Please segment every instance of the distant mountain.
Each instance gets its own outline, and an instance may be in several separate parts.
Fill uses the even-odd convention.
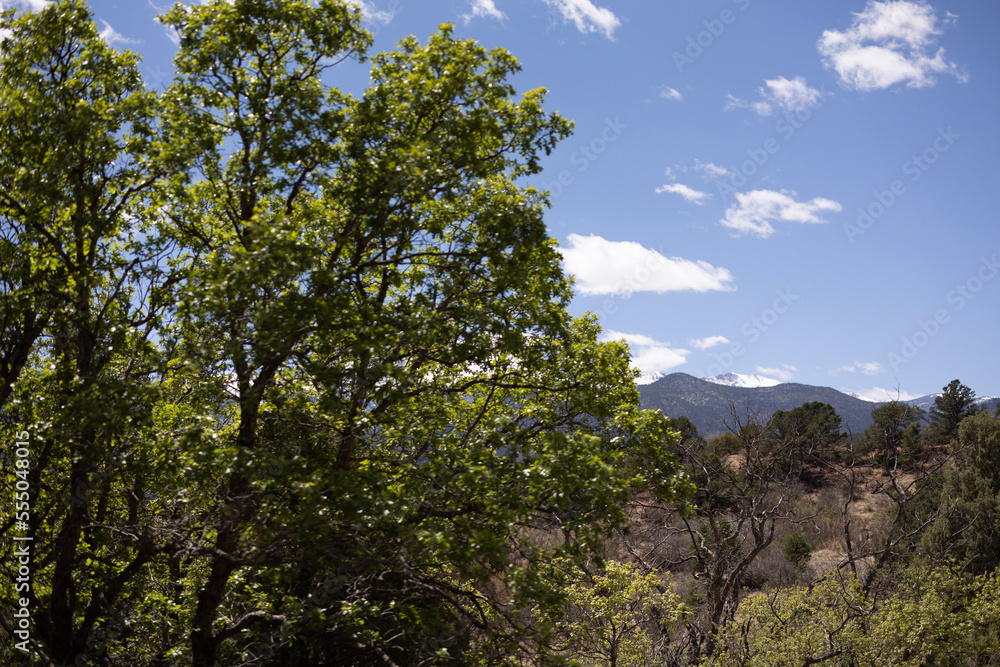
[[[666,374],[662,372],[650,372],[642,375],[636,379],[636,385],[644,385],[652,383],[666,376]]]
[[[750,388],[776,386],[782,382],[780,381],[754,374],[750,375],[744,375],[732,373],[728,373],[711,377],[702,378],[711,383],[728,386]]]
[[[843,430],[859,434],[872,423],[871,412],[876,405],[828,387],[819,387],[795,383],[781,383],[770,386],[747,387],[726,385],[682,373],[674,373],[639,387],[642,406],[648,409],[659,409],[668,417],[686,416],[695,424],[701,434],[707,437],[725,432],[727,423],[731,423],[730,404],[735,406],[741,419],[745,421],[748,410],[765,421],[777,410],[791,410],[807,402],[818,401],[832,405],[841,417]]]
[[[934,401],[939,394],[932,394],[905,401],[906,403],[923,409],[929,413],[930,409],[934,406]],[[974,403],[989,412],[995,411],[1000,403],[1000,397],[991,396],[987,397],[976,397]]]

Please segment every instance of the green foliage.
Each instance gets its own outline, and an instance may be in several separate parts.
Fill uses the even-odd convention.
[[[942,393],[935,397],[933,406],[930,411],[931,421],[940,439],[946,443],[958,437],[959,426],[963,419],[976,413],[975,392],[955,378],[943,388]]]
[[[943,568],[909,572],[894,596],[884,601],[864,595],[856,581],[832,576],[811,587],[798,587],[768,595],[759,595],[749,599],[741,609],[742,620],[727,627],[719,650],[705,665],[754,667],[817,664],[860,667],[946,665],[998,665],[999,600],[1000,578],[996,574],[972,581]]]
[[[955,458],[955,465],[945,473],[940,499],[939,517],[923,540],[924,548],[938,560],[950,558],[960,559],[970,571],[981,573],[993,572],[1000,564],[1000,418],[986,412],[964,419],[959,429],[959,449]]]
[[[774,443],[775,450],[788,453],[787,467],[789,472],[794,472],[794,478],[802,478],[807,461],[827,458],[832,455],[836,443],[840,440],[841,418],[830,404],[819,402],[809,402],[790,411],[777,411],[770,418],[767,425],[767,430]]]
[[[904,436],[911,424],[919,424],[925,414],[921,408],[896,401],[892,401],[872,409],[873,424],[861,435],[859,443],[861,452],[871,455],[872,460],[885,470],[895,470],[900,462],[900,453],[904,443]]]
[[[796,566],[799,571],[804,570],[812,555],[812,549],[809,543],[801,533],[790,533],[783,542],[782,547],[782,552],[785,558]]]
[[[899,464],[905,468],[908,468],[923,461],[925,457],[927,450],[924,439],[924,430],[919,422],[911,422],[905,428],[900,441]]]
[[[595,574],[570,571],[565,590],[569,606],[560,617],[545,619],[553,625],[554,641],[561,654],[574,659],[580,666],[645,667],[664,657],[670,639],[669,628],[687,613],[678,595],[666,591],[657,573],[642,574],[637,566],[609,560],[605,562],[601,571]],[[573,567],[568,563],[556,563],[557,567]]]
[[[29,457],[2,475],[6,529],[32,537],[31,590],[3,587],[0,602],[9,611],[28,595],[35,653],[44,664],[156,665],[415,664],[653,664],[677,659],[676,643],[713,655],[714,664],[989,664],[999,650],[998,577],[963,578],[946,569],[919,570],[878,590],[831,576],[816,586],[739,599],[753,560],[772,546],[776,522],[790,520],[782,482],[836,445],[841,421],[831,406],[813,402],[705,443],[691,422],[641,410],[626,345],[602,342],[595,316],[569,317],[570,284],[543,219],[548,195],[522,184],[572,126],[544,108],[544,90],[517,93],[509,82],[519,63],[503,49],[487,50],[444,26],[424,43],[407,37],[395,51],[370,56],[371,86],[357,98],[328,85],[336,67],[366,62],[371,41],[355,5],[329,0],[220,0],[170,9],[161,19],[180,35],[174,84],[160,95],[143,88],[136,56],[107,46],[82,1],[62,0],[33,13],[3,12],[0,60],[0,433],[9,443],[27,437]],[[971,413],[973,394],[955,380],[935,404],[935,426],[958,441],[955,464],[941,481],[940,510],[923,551],[964,558],[957,569],[988,574],[1000,564],[1000,419]],[[653,506],[683,505],[665,536],[683,534],[701,613],[691,613],[649,567],[598,559],[609,539],[627,532],[625,505],[638,493]],[[893,402],[876,410],[863,442],[884,472],[921,460],[920,412]],[[909,490],[894,490],[901,511],[892,528],[915,540],[926,513]],[[786,558],[804,568],[810,545],[796,533],[783,544]],[[15,525],[14,489],[30,487],[28,526]],[[8,640],[0,650],[4,665],[28,661]],[[912,545],[900,538],[877,556],[883,562]],[[0,572],[12,585],[18,564],[7,558]]]
[[[325,84],[337,62],[363,59],[371,40],[354,5],[326,0],[234,0],[175,7],[161,18],[181,35],[174,84],[159,96],[143,89],[135,57],[106,46],[83,3],[67,0],[28,14],[4,13],[0,28],[10,33],[0,57],[0,207],[2,274],[3,436],[31,433],[34,555],[31,601],[37,653],[50,664],[163,665],[497,662],[555,655],[531,615],[572,603],[550,563],[585,564],[606,538],[625,527],[623,504],[637,487],[669,502],[687,487],[670,452],[675,435],[662,415],[640,410],[626,346],[601,342],[596,317],[569,317],[570,283],[543,222],[546,194],[520,184],[572,126],[543,108],[543,90],[518,95],[507,81],[519,66],[511,54],[454,38],[448,25],[425,44],[406,38],[397,51],[372,56],[372,85],[357,99]],[[663,606],[648,588],[626,591],[651,609]],[[17,478],[8,470],[1,490],[9,500]],[[8,641],[4,663],[19,660]],[[14,607],[9,586],[1,602]]]
[[[700,434],[696,426],[691,420],[684,416],[670,418],[670,425],[679,434],[679,443],[684,444],[695,445],[704,444],[705,440]]]

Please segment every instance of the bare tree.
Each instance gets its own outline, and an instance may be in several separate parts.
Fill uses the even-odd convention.
[[[760,415],[748,407],[742,412],[731,402],[727,433],[706,443],[700,440],[682,440],[677,446],[677,453],[696,490],[686,504],[665,507],[636,500],[630,508],[635,528],[630,536],[621,535],[625,546],[634,559],[648,569],[680,571],[690,568],[701,594],[703,612],[687,619],[685,634],[675,646],[675,657],[679,660],[683,652],[692,663],[712,654],[719,634],[734,619],[751,565],[774,540],[776,526],[782,522],[801,523],[814,517],[795,517],[787,502],[789,490],[783,473],[793,452],[791,442],[778,442],[771,438]]]
[[[840,509],[844,538],[845,556],[838,569],[848,568],[860,582],[866,595],[871,591],[879,576],[892,561],[915,549],[917,538],[949,508],[932,501],[941,482],[941,474],[954,455],[954,450],[939,451],[925,458],[920,464],[904,471],[898,464],[901,436],[909,421],[906,411],[880,407],[873,414],[881,409],[888,416],[883,420],[878,420],[858,439],[848,438],[835,457],[826,457],[820,462],[843,480],[846,490]],[[874,531],[854,526],[852,507],[862,489],[871,495],[885,498],[887,507],[883,529]]]

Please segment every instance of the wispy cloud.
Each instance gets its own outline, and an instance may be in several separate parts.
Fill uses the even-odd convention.
[[[581,33],[601,32],[609,39],[614,40],[613,32],[621,25],[620,19],[611,11],[605,8],[595,6],[591,0],[545,0],[546,4],[559,13],[565,22],[572,22]]]
[[[99,33],[100,38],[109,46],[113,46],[117,44],[138,44],[139,40],[130,39],[115,30],[109,23],[101,19],[101,23],[104,25],[104,29]]]
[[[808,201],[796,201],[789,193],[766,190],[756,190],[745,193],[735,193],[736,203],[725,212],[725,217],[720,221],[723,226],[735,230],[737,234],[752,233],[766,239],[776,231],[770,222],[774,221],[805,223],[822,223],[827,222],[817,214],[823,211],[841,211],[841,205],[833,200],[818,197]]]
[[[493,0],[472,0],[471,5],[472,12],[463,15],[466,25],[474,18],[487,18],[502,21],[506,20],[506,14],[497,9]]]
[[[696,338],[689,341],[691,345],[700,350],[705,350],[720,345],[728,344],[730,341],[725,336],[717,335],[699,339]]]
[[[767,367],[757,366],[756,371],[762,374],[782,381],[787,382],[793,378],[795,373],[798,369],[794,366],[787,364],[781,364],[781,366],[773,367]]]
[[[770,115],[773,110],[770,104],[763,100],[752,102],[739,98],[727,93],[727,101],[724,109],[727,111],[734,109],[751,109],[760,115]]]
[[[842,373],[854,373],[859,372],[866,375],[877,375],[885,372],[884,367],[878,362],[864,362],[856,361],[851,364],[844,365],[831,372],[835,375]]]
[[[695,169],[702,172],[705,177],[711,179],[729,175],[731,172],[726,167],[717,165],[713,163],[703,163],[699,160],[695,159]]]
[[[765,86],[759,89],[760,99],[754,102],[749,102],[735,97],[731,94],[727,95],[726,109],[741,108],[750,108],[760,115],[765,116],[772,115],[776,107],[781,110],[787,112],[803,111],[818,106],[823,99],[824,93],[808,85],[803,77],[797,77],[791,80],[779,76],[778,78],[765,81]]]
[[[689,201],[699,205],[703,204],[705,199],[710,198],[710,194],[699,191],[682,184],[666,184],[659,187],[654,191],[658,194],[668,192],[680,195]]]
[[[583,295],[627,295],[635,292],[708,291],[730,291],[735,289],[733,276],[727,269],[713,266],[703,261],[693,261],[675,257],[669,258],[636,242],[614,242],[595,235],[585,236],[570,234],[568,238],[569,247],[561,248],[565,270],[576,277],[576,290]]]
[[[176,29],[161,22],[159,15],[165,14],[170,8],[165,6],[160,6],[151,0],[147,0],[147,5],[157,12],[157,16],[154,20],[164,26],[164,30],[167,37],[175,46],[179,46],[180,42],[180,34]]]
[[[869,2],[863,11],[855,14],[850,28],[845,31],[826,30],[818,41],[817,47],[826,67],[836,70],[842,85],[849,89],[864,90],[884,89],[898,83],[905,83],[909,87],[924,87],[933,85],[936,81],[934,75],[947,73],[955,76],[962,82],[969,78],[956,64],[946,59],[943,48],[937,48],[935,36],[941,34],[935,10],[925,1],[898,0],[886,2]],[[956,17],[949,13],[944,23],[953,22]]]
[[[395,18],[395,12],[391,10],[382,10],[372,3],[365,0],[348,0],[353,4],[359,7],[365,20],[371,22],[383,25],[388,25]]]
[[[603,340],[623,340],[629,345],[632,355],[632,362],[640,371],[642,375],[637,382],[641,384],[653,382],[663,374],[685,363],[690,351],[682,348],[672,348],[669,343],[658,341],[645,335],[624,333],[612,330],[606,330],[603,335]]]
[[[681,93],[675,89],[667,86],[662,86],[660,89],[660,97],[664,99],[675,101],[682,101],[683,97]]]

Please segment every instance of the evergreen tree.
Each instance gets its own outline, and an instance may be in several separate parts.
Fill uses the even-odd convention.
[[[963,419],[976,413],[975,392],[955,378],[943,388],[942,393],[935,397],[934,404],[930,411],[931,422],[941,440],[948,442],[957,438],[959,425]]]
[[[767,428],[770,436],[774,439],[776,448],[789,454],[788,468],[798,478],[802,477],[806,462],[812,457],[819,457],[829,450],[840,438],[841,418],[833,407],[826,403],[815,401],[806,403],[790,411],[776,411],[770,419]]]
[[[956,557],[973,572],[984,573],[992,571],[1000,565],[1000,417],[986,413],[980,413],[963,421],[959,430],[959,450],[955,457],[955,465],[946,472],[941,495],[940,517],[923,540],[924,547],[937,559],[943,561]]]
[[[900,452],[904,444],[904,435],[912,423],[919,423],[925,413],[921,408],[894,400],[873,409],[872,413],[873,423],[862,435],[860,441],[862,451],[873,455],[877,464],[887,470],[894,470],[899,463]]]

